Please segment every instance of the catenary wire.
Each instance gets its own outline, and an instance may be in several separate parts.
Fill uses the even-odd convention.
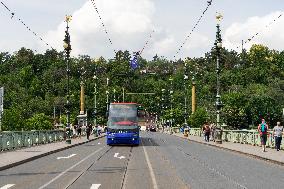
[[[16,15],[15,12],[11,11],[6,4],[5,4],[1,1],[2,6],[9,12],[10,12],[11,16],[11,19],[15,18],[17,20],[22,24],[24,25],[26,29],[30,32],[41,41],[47,46],[51,48],[51,49],[55,49],[40,36],[35,32],[20,18],[15,16]],[[36,49],[35,51],[37,52]]]
[[[98,15],[99,18],[101,22],[101,24],[103,27],[104,31],[106,34],[108,38],[108,40],[111,45],[112,47],[113,45],[113,43],[109,36],[109,33],[106,28],[106,25],[103,20],[101,16],[99,11],[98,10],[97,6],[95,2],[95,0],[91,0],[91,2],[95,10]],[[116,51],[114,48],[114,52],[116,55]]]
[[[209,8],[212,3],[213,0],[208,0],[207,3],[207,5],[205,9],[202,13],[200,17],[198,19],[194,26],[191,30],[191,31],[186,37],[182,44],[176,52],[174,56],[174,60],[179,53],[186,43],[187,41],[193,33],[196,28],[201,21],[203,17]]]
[[[267,29],[269,27],[282,17],[283,13],[281,13],[278,17],[268,23],[263,29]],[[257,32],[249,38],[244,41],[243,44],[246,44],[250,42],[260,34],[262,32]],[[237,46],[237,49],[241,48],[243,46],[241,45],[242,46]]]

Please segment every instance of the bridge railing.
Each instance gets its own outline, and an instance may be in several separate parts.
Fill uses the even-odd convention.
[[[5,131],[0,133],[0,152],[10,150],[17,149],[25,147],[30,147],[35,145],[39,145],[49,143],[56,142],[64,140],[64,135],[65,135],[64,131],[60,130],[51,130],[49,131]]]
[[[223,141],[237,143],[254,145],[255,146],[261,146],[261,141],[260,136],[257,130],[223,130],[222,139]],[[272,131],[268,131],[267,142],[267,147],[273,148],[275,145],[275,141],[272,134]],[[198,136],[203,137],[203,133],[200,128],[191,128],[189,134],[193,136]],[[180,132],[179,128],[177,127],[173,127],[173,132],[177,133]],[[284,146],[282,145],[281,149],[284,149]]]

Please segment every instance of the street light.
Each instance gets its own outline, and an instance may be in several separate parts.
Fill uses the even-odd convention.
[[[116,89],[113,89],[113,102],[116,102]]]
[[[94,101],[95,99],[94,105],[95,103],[94,112],[94,126],[98,125],[97,124],[97,79],[98,79],[96,75],[96,74],[95,72],[93,78],[95,82],[94,91]]]
[[[162,91],[161,106],[162,111],[161,109],[162,120],[162,124],[164,124],[164,118],[163,120],[164,116],[165,101],[165,89],[160,90]]]
[[[216,67],[217,81],[216,79],[217,84],[216,103],[215,102],[216,108],[216,117],[217,115],[216,122],[216,131],[215,129],[216,134],[215,135],[216,137],[215,142],[221,144],[222,142],[222,131],[220,123],[220,112],[223,105],[221,101],[220,88],[220,57],[222,46],[222,42],[220,26],[220,21],[221,21],[223,17],[219,12],[216,16],[217,21],[217,25],[216,40],[215,45],[217,56]]]
[[[171,107],[170,112],[170,134],[173,134],[172,128],[173,124],[173,78],[170,77],[169,79],[170,83],[170,109]]]
[[[107,86],[106,95],[106,105],[107,113],[108,115],[109,109],[109,93],[108,88],[109,82],[109,78],[107,78],[107,83],[105,84],[107,84],[106,88]]]
[[[188,71],[187,64],[185,61],[184,68],[184,124],[186,127],[187,123],[187,115],[188,117],[187,108],[187,93],[188,95],[187,91],[187,87],[188,75]]]
[[[70,101],[70,90],[69,86],[70,82],[70,72],[71,74],[70,65],[70,52],[72,49],[71,50],[70,38],[69,29],[69,25],[68,25],[71,20],[72,17],[66,15],[65,20],[65,21],[67,24],[66,26],[65,37],[63,41],[63,44],[64,50],[66,54],[65,60],[67,65],[67,94],[66,111],[67,116],[66,133],[66,142],[67,144],[71,144],[71,136],[70,119],[70,110],[71,106]]]

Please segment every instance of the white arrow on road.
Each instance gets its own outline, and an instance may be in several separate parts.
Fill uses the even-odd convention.
[[[117,157],[119,153],[115,153],[114,157]]]
[[[60,159],[68,159],[76,155],[77,154],[72,154],[66,157],[57,157],[58,161]]]
[[[0,188],[1,189],[8,189],[16,184],[8,184]]]
[[[114,157],[121,159],[126,158],[123,156],[118,157],[118,154],[120,153],[115,153]]]
[[[97,189],[102,185],[100,184],[92,184],[91,188],[89,189]]]

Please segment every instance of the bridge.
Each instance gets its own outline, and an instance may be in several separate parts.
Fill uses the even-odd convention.
[[[84,188],[89,189],[100,188],[268,188],[279,188],[283,187],[282,177],[283,179],[284,151],[278,152],[273,148],[273,144],[269,144],[268,152],[263,153],[257,139],[255,144],[251,143],[252,131],[226,131],[231,137],[224,137],[224,144],[218,144],[212,141],[206,143],[199,129],[192,129],[187,138],[175,128],[172,136],[168,130],[153,132],[141,132],[141,146],[106,146],[104,136],[91,136],[90,141],[85,138],[72,139],[72,145],[66,143],[58,132],[58,141],[55,141],[55,133],[38,134],[45,136],[38,140],[31,138],[29,144],[27,139],[27,146],[13,146],[12,139],[1,135],[2,147],[0,167],[1,178],[0,183],[0,188]],[[19,133],[11,134],[19,139]],[[9,140],[10,148],[6,145]],[[33,134],[28,137],[37,136]]]
[[[218,4],[215,0],[175,3],[180,8],[161,17],[167,21],[160,20],[158,13],[161,9],[172,10],[174,4],[168,4],[170,1],[122,1],[120,3],[100,0],[86,1],[79,10],[74,7],[73,15],[61,15],[64,20],[52,20],[59,15],[52,9],[47,10],[50,5],[25,2],[25,7],[18,2],[0,3],[6,21],[1,31],[7,32],[0,36],[0,189],[282,189],[284,187],[284,146],[281,146],[282,135],[284,134],[282,126],[284,121],[284,50],[278,48],[284,37],[275,35],[275,24],[281,25],[283,12],[278,11],[277,2],[269,4],[252,0],[252,2],[230,4],[222,3],[237,10],[242,10],[242,18],[230,16],[222,22],[223,15],[218,11],[215,16],[216,26],[212,26],[214,18],[211,5]],[[113,113],[113,120],[122,127],[132,126],[136,128],[108,131],[111,104],[126,103],[131,104],[131,120],[119,120],[118,113]],[[245,12],[236,5],[245,6],[252,14],[254,11],[247,8],[253,1],[269,10],[274,6],[277,11],[265,16],[261,14],[249,17],[244,22]],[[130,137],[140,145],[107,145],[106,137],[135,133]],[[45,12],[53,11],[46,20],[50,21],[33,28],[26,16],[28,12],[37,18],[36,12],[44,8]],[[25,32],[34,38],[15,51],[20,41],[25,41]],[[8,31],[9,25],[14,22],[21,26],[23,31],[18,30]],[[197,5],[202,7],[197,16],[184,15],[183,8],[187,14],[197,10]],[[58,31],[45,27],[61,21]],[[65,11],[70,11],[72,1],[68,1],[68,6],[63,3]],[[153,14],[161,26],[153,26]],[[199,58],[192,54],[195,50],[202,52]],[[63,47],[53,40],[60,36],[60,43],[63,41]],[[185,22],[192,22],[192,28],[185,28]],[[50,30],[41,36],[36,30]],[[181,30],[189,31],[185,36],[181,36]],[[87,130],[93,128],[91,136],[87,136]],[[255,41],[262,41],[263,44],[253,44]],[[145,127],[151,125],[152,129],[148,131]],[[233,12],[223,6],[224,11]],[[36,10],[28,7],[42,7]],[[63,8],[58,0],[58,8]],[[6,46],[14,48],[6,51]],[[185,18],[196,18],[187,21]],[[18,44],[13,46],[13,40]],[[261,131],[263,121],[264,131]],[[205,134],[210,125],[208,134]]]

